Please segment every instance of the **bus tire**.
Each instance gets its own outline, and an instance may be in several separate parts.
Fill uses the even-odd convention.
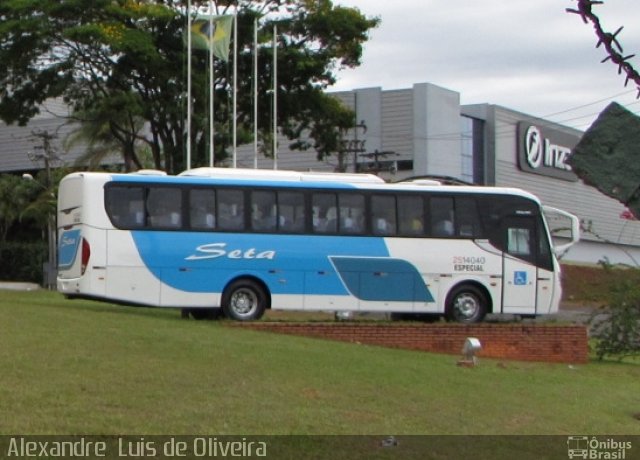
[[[265,311],[267,303],[267,296],[263,288],[257,282],[247,279],[240,279],[230,284],[225,290],[222,297],[222,308],[227,318],[239,321],[248,321],[260,319],[263,315]]]
[[[447,320],[460,323],[477,323],[482,321],[487,313],[488,309],[488,303],[486,295],[482,290],[475,286],[466,284],[459,286],[450,292],[447,300],[446,309],[446,314]]]

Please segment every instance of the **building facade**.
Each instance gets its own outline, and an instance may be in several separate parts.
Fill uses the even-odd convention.
[[[489,104],[460,105],[460,93],[428,83],[421,83],[407,89],[385,91],[380,88],[367,88],[333,94],[355,112],[357,127],[344,134],[343,161],[333,157],[318,162],[316,151],[291,151],[286,148],[288,141],[280,138],[278,157],[279,169],[373,172],[390,181],[419,176],[442,176],[476,184],[522,188],[537,195],[544,204],[571,212],[579,217],[582,225],[581,241],[563,256],[565,261],[589,263],[606,262],[616,264],[640,265],[640,221],[631,219],[625,206],[581,181],[571,170],[568,161],[573,148],[581,138],[582,132],[565,126],[502,107]],[[238,149],[238,166],[253,167],[252,147]],[[273,159],[258,158],[258,168],[273,168]],[[562,236],[562,222],[550,222],[555,234]]]
[[[581,241],[565,254],[564,260],[573,262],[627,264],[640,267],[640,221],[631,219],[627,209],[621,204],[582,182],[571,171],[567,161],[583,132],[503,107],[488,104],[460,105],[460,93],[428,83],[419,83],[408,89],[386,90],[379,88],[366,88],[332,94],[355,112],[355,128],[343,134],[343,152],[319,161],[315,150],[293,151],[287,148],[288,140],[280,137],[277,164],[279,169],[329,171],[372,172],[391,182],[418,176],[437,176],[482,185],[517,187],[534,193],[545,204],[571,212],[580,218],[583,230]],[[75,127],[64,122],[67,108],[61,101],[51,101],[27,127],[0,125],[0,172],[25,172],[43,169],[46,165],[36,149],[42,140],[33,134],[49,133],[56,136],[60,143]],[[238,147],[237,167],[253,167],[255,160],[252,144]],[[84,152],[77,147],[69,152],[61,152],[52,167],[75,164]],[[257,160],[258,169],[273,169],[274,159],[260,156]],[[563,223],[552,223],[552,228],[561,236]]]
[[[0,173],[16,173],[35,172],[49,167],[53,168],[73,165],[81,158],[85,150],[79,146],[64,148],[65,141],[72,132],[78,128],[77,124],[69,123],[69,108],[61,99],[47,101],[40,107],[40,112],[26,126],[10,125],[0,122]],[[45,142],[50,143],[45,150]]]

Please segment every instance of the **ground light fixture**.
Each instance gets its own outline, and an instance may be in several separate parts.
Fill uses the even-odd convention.
[[[477,359],[476,355],[482,348],[481,342],[478,338],[472,337],[466,337],[462,350],[462,358],[456,363],[460,366],[473,367],[477,365]]]

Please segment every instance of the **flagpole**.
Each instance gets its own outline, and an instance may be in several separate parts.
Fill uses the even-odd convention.
[[[274,24],[273,35],[273,160],[274,158],[273,166],[273,170],[278,170],[277,134],[277,25]]]
[[[237,168],[237,54],[238,46],[237,48],[238,36],[237,29],[238,25],[237,20],[237,10],[234,16],[233,33],[233,119],[232,123],[233,129],[232,135],[233,143],[232,155],[233,161],[233,168]]]
[[[191,0],[188,0],[187,7],[187,85],[187,128],[186,151],[186,169],[191,169],[191,110],[191,97],[192,89],[191,87],[192,45],[191,26],[192,28],[191,17]]]
[[[254,43],[253,82],[254,104],[253,116],[254,120],[253,134],[254,138],[254,169],[258,169],[258,93],[257,95],[258,88],[258,84],[257,80],[258,76],[258,43],[257,39],[258,31],[258,23],[257,18],[254,18]]]
[[[214,67],[214,61],[213,44],[209,43],[209,85],[210,89],[209,108],[209,144],[210,148],[209,157],[209,166],[213,168],[215,159],[214,128],[214,106],[215,90]],[[210,33],[213,33],[213,0],[209,0],[209,19]]]

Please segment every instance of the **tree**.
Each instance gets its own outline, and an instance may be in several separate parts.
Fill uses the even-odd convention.
[[[597,188],[604,194],[616,199],[626,205],[636,218],[640,218],[640,170],[637,166],[637,144],[640,119],[620,105],[612,102],[600,115],[596,121],[587,131],[574,150],[570,163],[577,175],[587,183]],[[601,62],[612,62],[618,66],[618,73],[625,75],[625,87],[632,81],[636,84],[640,98],[640,74],[629,60],[635,55],[623,55],[623,47],[618,38],[624,27],[620,27],[613,33],[606,31],[594,11],[594,7],[602,5],[604,1],[594,0],[577,0],[577,8],[566,8],[567,12],[579,15],[585,24],[592,23],[597,39],[596,47],[603,46],[607,55]]]
[[[105,143],[118,142],[127,171],[141,166],[139,151],[141,146],[151,153],[155,167],[173,172],[183,169],[186,140],[186,54],[183,37],[186,26],[184,3],[173,0],[77,0],[66,2],[54,0],[4,0],[0,6],[0,116],[5,122],[25,124],[38,113],[41,102],[51,97],[61,97],[73,108],[74,120],[85,125],[82,135]],[[215,14],[238,13],[238,132],[240,141],[248,141],[252,126],[253,99],[251,94],[253,19],[260,19],[260,51],[258,87],[260,137],[264,140],[270,137],[270,98],[273,24],[278,25],[278,118],[280,130],[299,148],[315,147],[321,157],[338,150],[339,131],[354,124],[352,113],[323,92],[334,82],[336,69],[359,65],[367,32],[378,24],[378,19],[365,17],[356,9],[333,5],[331,0],[220,0],[215,3]],[[192,144],[194,164],[204,164],[207,150],[208,104],[207,52],[194,51],[192,68],[193,100]],[[215,86],[216,160],[228,154],[230,117],[230,62],[215,60]],[[298,141],[303,132],[309,132],[311,144]],[[209,3],[193,1],[194,6]]]
[[[600,62],[605,63],[609,61],[617,65],[619,74],[625,73],[625,87],[631,80],[636,84],[640,95],[640,74],[629,60],[636,55],[623,55],[624,50],[618,38],[623,29],[623,26],[619,27],[616,31],[612,33],[605,30],[599,18],[594,11],[594,7],[605,3],[599,0],[577,0],[577,8],[567,8],[566,11],[580,16],[585,24],[591,23],[598,40],[596,47],[602,46],[608,55]]]
[[[588,184],[593,186],[604,194],[617,200],[625,205],[636,218],[640,218],[640,164],[637,160],[638,145],[640,141],[640,118],[617,103],[610,103],[582,137],[573,150],[570,163],[575,173]]]
[[[18,176],[7,174],[0,174],[0,242],[5,242],[9,235],[11,229],[25,218],[32,218],[37,217],[29,213],[25,216],[25,211],[37,200],[40,193],[37,184],[25,180]]]
[[[600,191],[626,205],[628,209],[636,218],[640,218],[640,170],[637,159],[638,131],[640,127],[640,118],[616,103],[611,103],[599,116],[574,149],[570,163],[577,175],[587,183],[595,187]],[[609,356],[616,356],[620,359],[640,355],[640,291],[636,285],[622,282],[612,287],[609,293],[611,301],[598,313],[604,315],[604,319],[598,317],[593,335],[597,339],[596,352],[600,359]],[[594,12],[594,7],[604,3],[597,0],[577,0],[577,9],[567,8],[568,12],[580,15],[585,24],[592,23],[598,40],[596,47],[603,46],[607,54],[602,63],[610,61],[617,65],[619,74],[625,73],[625,86],[632,81],[636,84],[640,95],[640,75],[629,60],[635,55],[623,55],[623,48],[618,37],[624,27],[620,27],[613,33],[605,31],[598,17]]]

